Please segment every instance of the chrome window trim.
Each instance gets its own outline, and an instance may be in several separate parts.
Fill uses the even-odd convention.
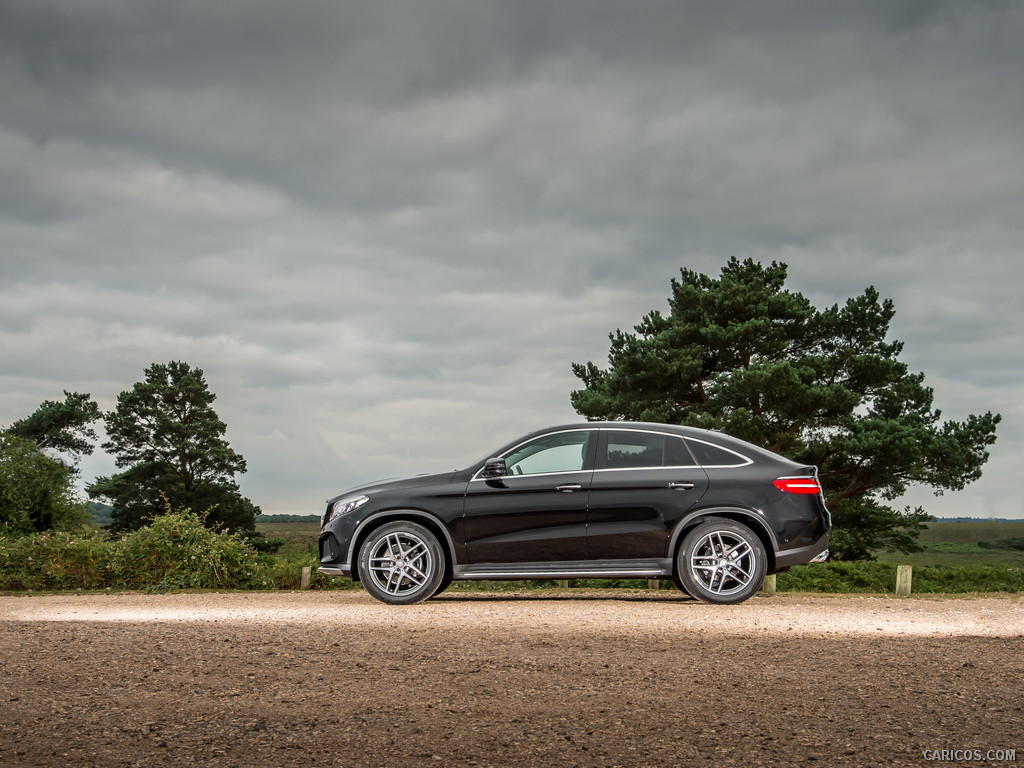
[[[684,435],[658,430],[638,428],[621,428],[609,426],[602,426],[599,431],[609,432],[613,431],[620,432],[630,432],[676,438],[685,441],[686,437]],[[696,469],[702,466],[696,463],[688,465],[656,466],[635,467],[623,468],[603,468],[594,471],[645,471],[659,469]],[[605,444],[607,448],[607,439]]]
[[[554,435],[578,432],[596,432],[600,430],[596,427],[584,426],[577,428],[560,429],[555,431],[533,436],[520,442],[504,452],[497,455],[503,458],[528,443]],[[569,470],[556,472],[538,473],[518,475],[504,475],[499,477],[537,477],[549,475],[567,474],[571,474],[591,471],[584,468],[576,470]],[[470,482],[481,480],[484,481],[497,479],[499,478],[483,478],[478,476],[486,465],[486,460],[483,465],[475,472]]]
[[[553,435],[577,432],[630,432],[676,438],[684,441],[692,441],[701,443],[736,456],[742,462],[731,464],[695,464],[650,467],[606,468],[591,470],[595,472],[626,471],[646,471],[658,469],[666,470],[677,469],[723,469],[738,468],[754,464],[753,460],[729,448],[695,437],[657,429],[629,427],[619,427],[612,425],[582,426],[576,428],[562,429],[536,436],[518,443],[500,455],[503,457],[532,441]],[[526,475],[506,475],[501,478],[538,477],[570,474],[591,471],[583,468],[578,470],[569,470],[557,472],[537,473]],[[483,466],[474,473],[469,482],[493,480],[498,478],[480,478]]]
[[[743,463],[735,464],[699,464],[700,467],[717,469],[724,468],[737,468],[754,464],[753,460],[731,449],[708,441],[693,437],[684,436],[683,439],[701,443],[736,456],[744,461]]]
[[[499,480],[529,478],[563,475],[575,475],[594,472],[596,470],[583,469],[578,470],[571,470],[555,472],[536,473],[517,475],[503,475],[491,478],[473,477],[470,482],[478,481]]]
[[[592,470],[596,473],[599,472],[623,472],[630,471],[634,472],[639,471],[648,472],[655,471],[687,469],[691,470],[702,469],[700,465],[693,464],[689,465],[682,465],[631,467],[619,468],[604,468]]]

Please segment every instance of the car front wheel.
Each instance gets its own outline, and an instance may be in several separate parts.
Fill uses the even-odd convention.
[[[683,542],[677,558],[677,571],[687,593],[705,602],[723,604],[739,603],[754,595],[761,587],[767,571],[767,558],[763,544],[753,531],[745,525],[726,519],[714,519],[701,524],[688,533]]]
[[[367,538],[360,549],[359,568],[360,580],[368,593],[375,598],[388,604],[405,605],[416,603],[431,597],[440,585],[445,573],[444,553],[436,537],[424,526],[408,521],[395,521],[378,527]]]

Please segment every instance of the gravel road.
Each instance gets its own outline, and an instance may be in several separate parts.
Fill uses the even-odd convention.
[[[739,606],[707,606],[668,592],[555,593],[508,595],[448,593],[424,604],[396,609],[374,602],[359,591],[333,592],[0,596],[0,764],[7,766],[384,766],[785,766],[1012,765],[1006,750],[1024,765],[1024,600],[1018,597],[930,598],[759,596]],[[960,750],[959,761],[928,760],[934,750]]]

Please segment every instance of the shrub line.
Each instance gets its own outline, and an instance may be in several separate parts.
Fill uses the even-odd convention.
[[[81,533],[45,532],[15,538],[0,531],[0,591],[125,590],[167,591],[180,589],[293,590],[303,586],[303,568],[309,568],[308,589],[358,589],[358,584],[318,573],[316,555],[308,552],[285,555],[261,554],[243,535],[212,531],[204,526],[203,516],[184,509],[155,518],[151,524],[119,538],[109,539],[97,531]],[[897,565],[873,561],[837,561],[798,567],[776,577],[776,592],[865,593],[892,594],[896,580]],[[949,593],[1024,592],[1024,569],[1011,563],[964,566],[914,566],[913,593]],[[650,587],[647,579],[571,579],[566,586],[605,589]],[[556,587],[556,581],[472,583],[478,590],[501,591]],[[660,580],[660,589],[676,589],[670,580]]]

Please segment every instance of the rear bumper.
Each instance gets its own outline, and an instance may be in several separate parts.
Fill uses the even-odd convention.
[[[822,536],[818,541],[811,545],[794,549],[780,551],[775,553],[776,568],[782,568],[797,565],[803,565],[813,562],[821,562],[828,554],[830,532]]]

